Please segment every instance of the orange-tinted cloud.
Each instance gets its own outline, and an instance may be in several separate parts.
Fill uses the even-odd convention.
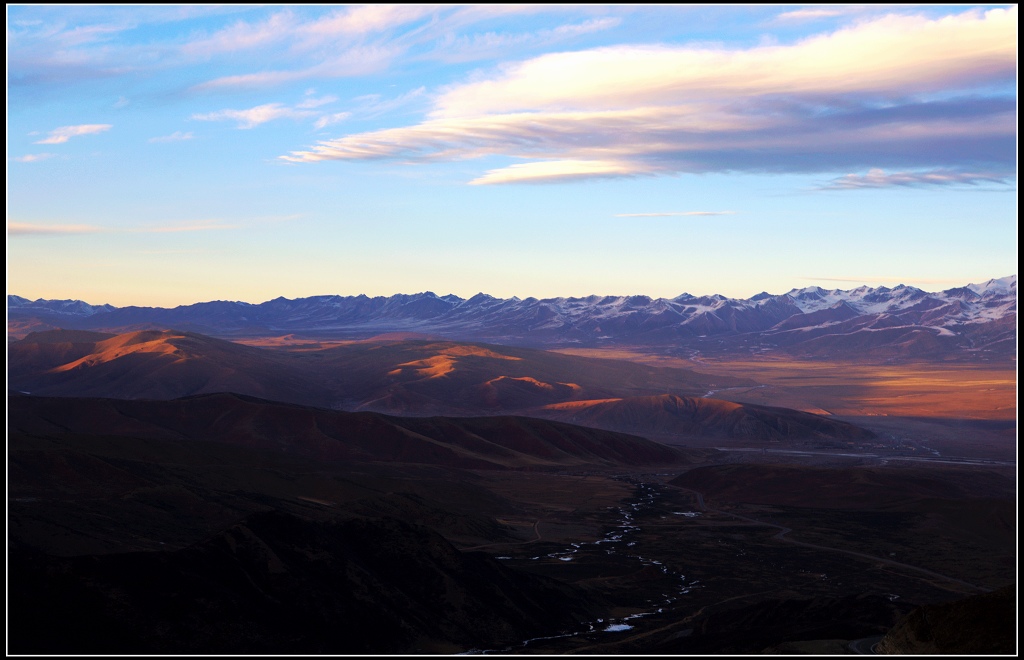
[[[99,232],[104,231],[102,228],[90,225],[78,224],[54,225],[41,225],[26,223],[9,221],[7,224],[7,234],[9,237],[20,236],[43,236],[74,235]]]

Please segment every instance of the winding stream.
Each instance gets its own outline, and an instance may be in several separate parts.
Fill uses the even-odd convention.
[[[528,639],[502,649],[488,650],[473,649],[462,654],[510,653],[536,642],[567,638],[598,632],[614,633],[627,631],[634,628],[630,621],[662,613],[668,607],[690,591],[702,587],[699,580],[688,580],[687,576],[666,566],[662,561],[636,553],[633,549],[637,546],[636,535],[641,529],[636,520],[646,509],[650,509],[661,493],[655,485],[629,478],[617,477],[634,485],[638,492],[622,506],[609,508],[618,510],[618,522],[598,540],[591,542],[573,542],[565,549],[531,557],[528,560],[552,559],[565,562],[585,560],[587,554],[596,552],[608,555],[618,555],[638,562],[643,566],[654,566],[674,581],[675,587],[661,594],[662,601],[649,601],[652,609],[619,618],[599,619],[584,623],[587,629],[574,632]],[[672,515],[696,517],[703,515],[698,511],[671,511]],[[499,559],[511,559],[511,557],[495,557]]]

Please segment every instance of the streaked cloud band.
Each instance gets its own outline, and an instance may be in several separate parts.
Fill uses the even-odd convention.
[[[990,170],[1011,169],[1015,161],[1016,103],[1012,88],[1016,75],[1016,7],[983,11],[974,10],[933,20],[921,16],[890,15],[787,45],[738,49],[662,46],[615,46],[545,55],[500,68],[493,76],[442,89],[426,119],[415,125],[346,135],[280,157],[291,162],[380,159],[425,162],[500,155],[529,161],[490,171],[470,181],[474,184],[542,182],[596,177],[731,171],[764,172],[823,172],[849,168],[962,169],[965,163],[984,163]]]
[[[975,185],[987,183],[1009,185],[1007,177],[996,173],[974,172],[959,172],[944,170],[939,170],[920,172],[897,172],[887,173],[884,169],[875,168],[862,175],[850,174],[838,178],[820,189],[827,190],[844,190],[874,188],[967,185]]]

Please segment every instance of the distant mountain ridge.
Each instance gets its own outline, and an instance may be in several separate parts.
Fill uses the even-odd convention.
[[[988,358],[1015,355],[1017,276],[1010,276],[932,293],[910,286],[862,287],[846,290],[808,287],[777,295],[762,293],[746,299],[684,294],[671,299],[642,296],[592,296],[581,298],[497,298],[481,293],[468,299],[429,292],[381,297],[328,295],[295,299],[279,298],[261,303],[214,301],[170,308],[100,306],[72,300],[31,300],[8,295],[9,335],[21,336],[34,329],[58,328],[123,332],[129,330],[177,328],[226,338],[293,334],[324,338],[364,337],[386,332],[419,332],[457,339],[539,346],[575,346],[640,345],[700,354],[777,351],[810,356],[857,354],[938,356],[958,353]]]

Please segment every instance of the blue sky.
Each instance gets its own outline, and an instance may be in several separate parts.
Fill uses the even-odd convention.
[[[903,283],[934,290],[1016,273],[1016,7],[708,6],[703,7],[385,6],[228,7],[7,6],[7,292],[31,298],[75,298],[97,303],[170,306],[217,299],[253,301],[324,294],[485,293],[501,297],[711,293],[740,297],[816,284],[834,288]]]

